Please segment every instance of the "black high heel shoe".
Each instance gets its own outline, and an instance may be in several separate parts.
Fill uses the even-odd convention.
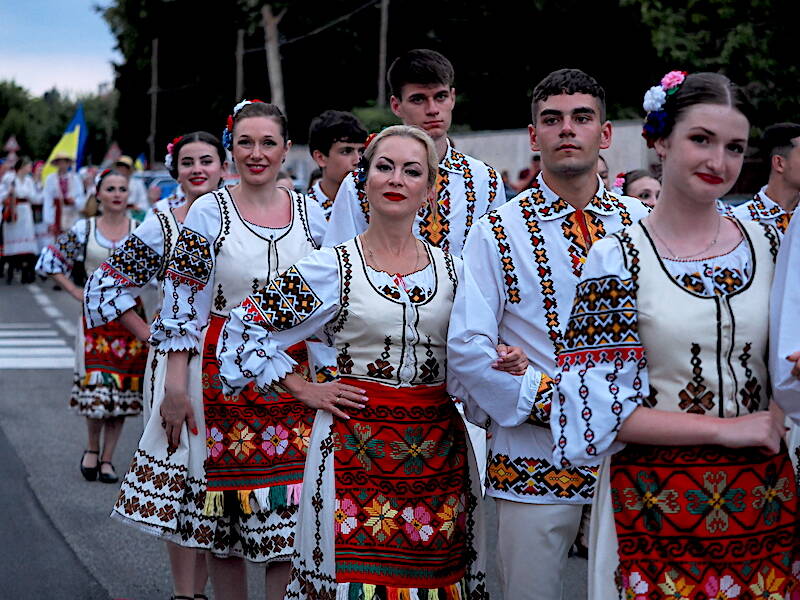
[[[94,467],[85,467],[83,464],[83,460],[86,454],[94,454],[99,456],[99,451],[85,450],[81,458],[80,465],[80,471],[84,478],[88,481],[95,481],[97,478],[99,470],[99,463]]]
[[[111,474],[104,473],[102,470],[99,470],[99,467],[104,464],[108,464],[114,470],[113,464],[109,461],[100,461],[98,464],[99,477],[99,481],[105,483],[116,483],[119,479],[115,472]]]

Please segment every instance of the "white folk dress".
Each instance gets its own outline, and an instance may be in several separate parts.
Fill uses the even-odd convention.
[[[43,191],[43,221],[49,228],[55,225],[58,232],[66,231],[75,223],[84,207],[86,198],[83,185],[78,174],[68,170],[62,177],[58,172],[50,174],[45,181]],[[52,243],[53,237],[50,233],[48,244]]]
[[[292,361],[283,349],[310,335],[325,337],[337,348],[340,381],[365,389],[369,400],[363,410],[346,409],[351,419],[340,420],[327,411],[318,411],[310,441],[296,553],[287,598],[415,598],[451,600],[486,598],[480,489],[477,470],[462,421],[445,388],[447,325],[461,271],[461,261],[426,243],[429,265],[420,271],[399,277],[369,268],[359,238],[311,254],[232,311],[219,356],[225,385],[234,391],[254,379],[261,388],[273,385],[292,369]]]
[[[525,191],[476,223],[464,249],[464,279],[456,297],[448,338],[448,377],[455,394],[463,399],[468,419],[480,424],[489,421],[489,449],[486,480],[488,496],[529,504],[590,504],[597,470],[589,466],[566,469],[552,462],[552,440],[549,429],[556,356],[581,272],[590,247],[603,237],[634,223],[649,212],[638,199],[615,195],[605,190],[598,178],[598,191],[583,210],[576,210],[546,186],[540,174],[535,187]],[[531,362],[524,376],[515,376],[492,368],[498,343],[521,347]]]
[[[325,219],[317,204],[291,191],[292,215],[290,226],[274,229],[256,226],[243,220],[228,189],[221,189],[197,199],[188,213],[165,274],[163,308],[153,325],[151,341],[159,352],[190,351],[188,391],[200,433],[196,437],[206,445],[205,452],[197,453],[198,441],[184,426],[180,446],[163,466],[164,478],[175,485],[154,479],[150,456],[140,447],[135,458],[131,478],[150,498],[141,506],[133,482],[117,503],[116,512],[181,545],[207,549],[220,556],[240,556],[256,562],[287,561],[292,551],[307,439],[314,413],[285,393],[263,394],[251,387],[236,397],[222,395],[215,350],[227,313],[251,293],[316,248],[324,235]],[[164,385],[157,380],[154,385],[154,412]],[[281,434],[296,429],[287,448]],[[298,348],[296,356],[304,358]]]
[[[554,462],[567,466],[602,462],[593,510],[590,535],[589,596],[591,600],[638,598],[782,598],[797,585],[797,491],[787,449],[772,457],[756,448],[731,449],[718,446],[662,446],[625,444],[616,440],[620,427],[638,406],[728,418],[767,409],[771,396],[766,364],[769,290],[780,240],[773,226],[740,221],[744,240],[729,254],[689,262],[660,258],[648,230],[641,223],[596,244],[584,269],[558,361],[560,369],[551,425],[555,443]]]
[[[19,177],[13,172],[8,172],[0,182],[0,206],[14,198],[14,210],[11,219],[2,223],[2,246],[0,250],[0,255],[7,257],[38,254],[38,249],[34,224],[32,203],[37,197],[37,191],[33,179],[30,175]]]
[[[78,320],[76,336],[76,364],[69,406],[83,416],[96,419],[138,415],[142,410],[142,388],[147,352],[146,345],[138,340],[124,326],[114,322],[91,330],[86,329],[82,310]],[[59,273],[70,276],[75,268],[92,273],[119,247],[125,244],[128,236],[116,242],[106,239],[98,229],[95,218],[78,220],[70,229],[59,236],[55,244],[47,246],[41,253],[36,268],[38,274],[47,275]],[[129,219],[129,233],[139,222]]]

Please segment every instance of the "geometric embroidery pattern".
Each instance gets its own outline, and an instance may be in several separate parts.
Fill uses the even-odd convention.
[[[605,232],[603,221],[591,212],[586,212],[582,210],[577,210],[565,217],[561,225],[564,236],[570,243],[568,250],[572,270],[575,277],[581,277],[582,268],[592,244],[596,240],[605,237]]]
[[[500,492],[512,492],[522,496],[536,497],[552,494],[560,498],[592,498],[596,477],[596,469],[559,468],[544,459],[521,457],[513,459],[503,454],[490,454],[486,472],[487,486]]]
[[[620,579],[630,598],[745,599],[791,597],[791,590],[797,590],[798,539],[796,534],[797,494],[792,467],[785,446],[778,455],[768,455],[756,448],[733,449],[716,446],[669,447],[629,445],[612,457],[610,478],[612,506],[619,545]]]
[[[211,247],[207,239],[199,233],[184,227],[180,233],[170,265],[167,271],[167,276],[171,279],[201,288],[205,286],[210,278],[212,266]]]
[[[158,253],[147,245],[133,233],[127,239],[123,245],[117,249],[101,266],[102,270],[118,281],[125,287],[142,287],[158,273],[162,261]]]
[[[555,387],[553,379],[543,372],[540,381],[530,414],[526,422],[536,425],[547,427],[549,426],[552,404],[552,394]]]
[[[517,286],[518,282],[517,276],[514,272],[515,268],[511,254],[511,247],[504,229],[500,215],[495,211],[491,211],[487,216],[496,240],[502,268],[504,273],[503,277],[507,292],[508,302],[513,304],[521,302],[520,292]]]
[[[419,232],[421,238],[434,246],[448,250],[448,236],[450,229],[450,223],[448,217],[450,210],[449,173],[440,167],[436,180],[435,189],[436,198],[435,205],[431,202],[426,202],[419,210],[420,217]]]
[[[271,281],[258,292],[249,296],[241,303],[246,312],[244,319],[247,322],[263,323],[269,331],[283,330],[296,326],[310,316],[322,303],[296,268],[292,266],[285,272]]]
[[[746,379],[739,392],[742,399],[742,405],[750,412],[758,411],[761,407],[762,388],[760,383],[757,378],[753,377],[753,372],[750,367],[749,362],[752,357],[750,353],[752,344],[748,342],[744,345],[742,354],[738,357],[742,366],[745,370],[745,375]]]

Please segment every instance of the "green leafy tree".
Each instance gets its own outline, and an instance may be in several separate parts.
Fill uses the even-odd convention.
[[[681,0],[677,2],[661,0],[622,0],[622,5],[638,8],[642,22],[651,32],[652,43],[657,53],[677,70],[722,72],[746,89],[757,109],[760,125],[779,120],[798,120],[800,116],[800,69],[797,62],[796,34],[797,12],[796,3],[782,0],[752,0],[746,3],[735,0]]]

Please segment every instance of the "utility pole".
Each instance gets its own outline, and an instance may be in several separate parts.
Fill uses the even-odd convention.
[[[268,73],[271,95],[270,102],[278,106],[285,114],[286,110],[284,98],[284,90],[279,49],[279,42],[278,25],[286,12],[286,7],[277,16],[273,14],[271,5],[267,4],[261,8],[263,23],[265,31],[265,48],[266,52]]]
[[[244,84],[243,80],[244,76],[243,66],[244,44],[244,29],[238,29],[237,34],[236,61],[236,90],[234,103],[237,103],[242,100],[244,91]]]
[[[378,97],[377,106],[383,109],[386,105],[386,73],[387,51],[388,23],[388,12],[389,0],[381,0],[381,15],[380,28],[379,51]]]
[[[154,164],[156,159],[156,151],[155,147],[156,139],[157,111],[158,83],[158,37],[152,40],[151,69],[151,84],[149,92],[151,96],[150,133],[148,139],[150,165]]]

